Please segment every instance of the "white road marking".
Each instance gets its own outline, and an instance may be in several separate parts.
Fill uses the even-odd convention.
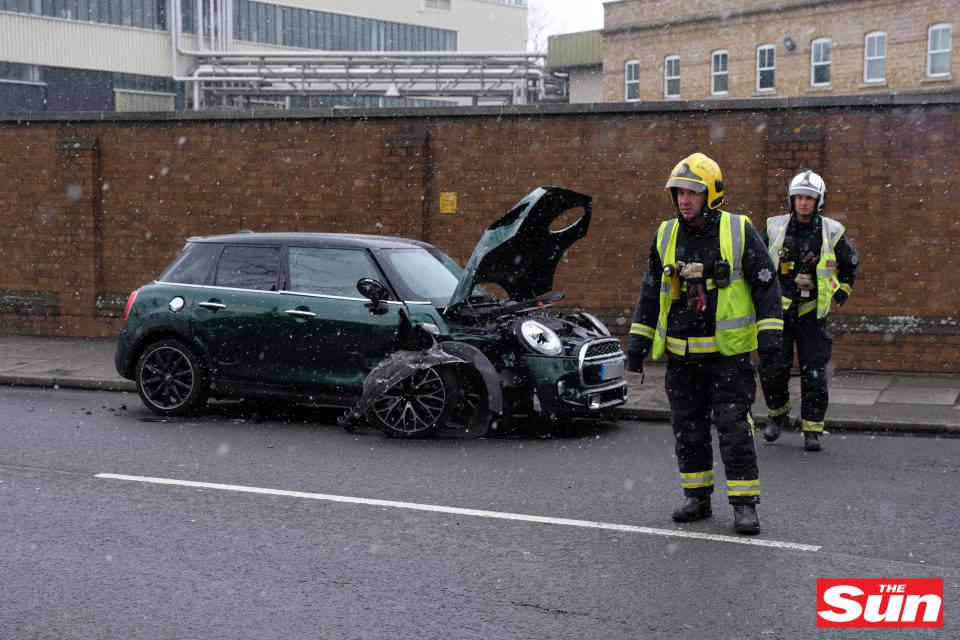
[[[96,478],[145,483],[277,496],[402,509],[525,522],[607,530],[677,538],[706,540],[797,551],[814,552],[820,550],[821,546],[753,538],[702,533],[582,520],[500,512],[385,500],[235,485],[107,473],[99,473]]]

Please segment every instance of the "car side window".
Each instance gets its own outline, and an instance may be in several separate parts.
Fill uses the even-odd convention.
[[[290,247],[288,255],[289,289],[296,292],[359,298],[356,282],[362,278],[371,278],[381,281],[382,277],[375,267],[366,251],[359,249],[325,248],[320,247]]]
[[[215,261],[224,246],[221,244],[193,242],[188,244],[171,265],[158,277],[158,281],[177,284],[184,284],[201,285],[205,284]]]
[[[219,261],[214,285],[224,287],[269,291],[276,291],[280,272],[281,252],[279,247],[255,246],[241,246],[227,246],[224,250]]]

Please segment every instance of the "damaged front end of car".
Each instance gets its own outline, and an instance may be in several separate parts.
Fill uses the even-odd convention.
[[[487,229],[470,258],[458,285],[445,307],[426,321],[416,322],[405,313],[397,338],[398,349],[377,366],[366,378],[361,399],[342,421],[350,429],[361,417],[390,435],[415,436],[433,433],[465,437],[483,436],[492,430],[511,431],[522,417],[555,418],[590,414],[622,404],[628,395],[621,344],[594,315],[580,311],[550,314],[546,310],[565,295],[551,292],[555,271],[566,250],[588,232],[592,214],[592,197],[554,186],[535,189]],[[486,290],[496,288],[505,294],[497,298]],[[576,220],[566,225],[568,213]]]

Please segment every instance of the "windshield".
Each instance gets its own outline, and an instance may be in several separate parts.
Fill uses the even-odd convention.
[[[462,268],[450,258],[438,250],[432,250],[416,247],[398,249],[386,249],[378,252],[383,267],[388,273],[402,298],[408,301],[428,301],[438,308],[445,308],[463,274]]]

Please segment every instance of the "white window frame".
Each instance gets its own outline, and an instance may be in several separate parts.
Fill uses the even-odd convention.
[[[811,42],[811,55],[810,59],[811,63],[810,80],[811,87],[830,87],[830,80],[832,60],[832,42],[830,38],[817,38]],[[816,68],[826,66],[828,78],[827,82],[816,82]],[[822,49],[822,45],[826,45],[827,49],[828,55],[825,61],[821,58],[820,60],[817,59],[818,49]]]
[[[729,51],[722,49],[711,52],[711,79],[710,83],[711,95],[728,95],[729,91]],[[726,81],[726,89],[719,91],[717,89],[717,80],[722,75]],[[718,58],[722,56],[723,62],[723,68],[720,72],[716,70]]]
[[[675,99],[680,97],[680,55],[669,55],[664,60],[664,97],[667,99]],[[669,92],[669,84],[671,80],[676,80],[677,90],[674,94]],[[672,62],[676,62],[676,71],[675,75],[671,75],[670,67]]]
[[[941,78],[950,76],[952,41],[952,25],[948,23],[939,23],[930,26],[928,29],[928,42],[927,55],[926,76],[929,78]],[[947,59],[947,71],[934,73],[932,70],[932,63],[935,55],[945,55]],[[947,47],[934,49],[934,32],[940,32],[945,30],[947,34]]]
[[[774,45],[770,44],[767,44],[758,46],[756,61],[757,70],[756,77],[756,90],[759,92],[770,92],[775,91],[775,72],[776,50]],[[761,87],[761,72],[770,71],[773,75],[773,82],[771,87]],[[773,54],[773,64],[768,66],[761,66],[761,52],[766,52],[768,51]]]
[[[631,59],[624,62],[624,100],[627,102],[640,102],[640,62],[636,59]],[[636,93],[636,97],[630,98],[630,88],[635,88]],[[630,69],[632,68],[635,73],[635,77],[631,78]]]
[[[882,31],[875,31],[867,34],[864,38],[864,72],[863,79],[864,83],[884,83],[886,80],[886,33]],[[875,62],[879,61],[882,67],[882,74],[878,77],[870,77],[869,71],[871,62]],[[871,53],[871,40],[875,43],[879,42],[879,47],[875,44],[873,53]]]

